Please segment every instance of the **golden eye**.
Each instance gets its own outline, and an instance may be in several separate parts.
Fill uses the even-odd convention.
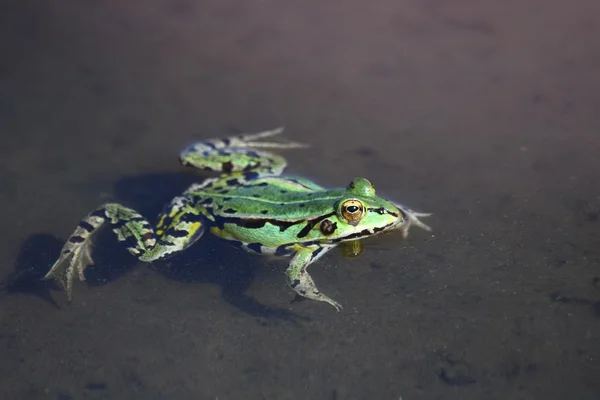
[[[356,226],[364,214],[364,208],[361,202],[357,200],[347,200],[342,204],[341,209],[341,214],[344,219],[350,224]]]

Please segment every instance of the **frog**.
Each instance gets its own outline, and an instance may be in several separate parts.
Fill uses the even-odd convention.
[[[191,185],[180,195],[173,198],[160,213],[154,226],[136,210],[115,202],[103,204],[83,218],[64,245],[58,258],[43,279],[56,281],[72,301],[73,281],[85,281],[85,269],[94,263],[92,256],[92,237],[103,226],[110,226],[117,239],[132,256],[145,263],[158,261],[185,250],[200,239],[207,232],[251,253],[291,258],[285,272],[288,286],[295,292],[297,298],[327,303],[338,311],[342,310],[342,305],[319,290],[306,268],[335,247],[347,245],[351,248],[362,249],[360,243],[364,239],[398,230],[405,239],[413,225],[428,231],[432,229],[419,219],[432,214],[414,211],[400,204],[377,196],[373,184],[365,178],[356,177],[344,188],[327,189],[306,178],[282,175],[287,163],[284,157],[273,151],[278,149],[306,148],[306,144],[290,141],[265,139],[283,133],[283,127],[275,129],[201,141],[188,145],[179,155],[181,164],[201,170],[218,172],[219,175]]]

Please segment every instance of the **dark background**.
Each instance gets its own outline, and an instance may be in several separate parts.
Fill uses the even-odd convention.
[[[225,0],[7,1],[0,6],[0,199],[1,210],[0,393],[2,399],[418,399],[600,399],[600,177],[600,1],[508,0],[502,2],[422,0],[325,1]],[[316,302],[295,302],[282,274],[287,262],[246,255],[207,237],[182,255],[147,268],[122,250],[108,231],[96,239],[96,267],[88,269],[88,284],[75,285],[75,301],[37,281],[58,255],[61,246],[83,216],[103,202],[115,200],[136,208],[153,220],[165,201],[204,176],[178,166],[177,151],[196,140],[286,125],[287,138],[311,144],[311,149],[286,152],[290,171],[327,186],[345,186],[355,175],[370,178],[381,194],[434,216],[428,219],[435,232],[413,230],[407,242],[397,235],[370,242],[363,257],[348,261],[334,251],[310,268],[319,288],[345,306],[343,313]]]

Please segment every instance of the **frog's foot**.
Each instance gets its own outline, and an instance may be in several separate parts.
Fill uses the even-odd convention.
[[[43,278],[45,280],[55,279],[67,293],[69,300],[72,300],[72,288],[75,275],[77,275],[80,281],[85,281],[84,271],[88,266],[93,264],[93,260],[91,256],[91,250],[92,246],[90,238],[103,224],[106,219],[102,213],[103,209],[102,207],[87,216],[79,225],[75,231],[69,238],[63,247],[59,258],[54,264],[50,270]]]
[[[299,295],[309,299],[328,303],[335,308],[338,312],[342,310],[341,304],[320,292],[313,280],[305,268],[331,248],[316,247],[318,248],[300,248],[292,259],[290,265],[286,271],[289,286]]]
[[[418,219],[421,217],[428,217],[434,214],[430,213],[426,213],[416,212],[402,205],[394,203],[394,205],[404,212],[406,219],[404,224],[400,228],[403,237],[405,240],[408,236],[409,228],[414,225],[418,227],[427,231],[431,231],[432,228]]]
[[[262,139],[268,137],[279,135],[284,131],[284,127],[280,127],[275,129],[263,131],[258,133],[244,134],[229,138],[231,147],[236,146],[252,148],[279,148],[283,149],[294,148],[303,148],[310,147],[306,144],[290,141],[284,142],[274,142],[256,141],[256,139]]]
[[[50,270],[44,277],[43,280],[55,279],[67,294],[69,301],[72,301],[72,289],[74,277],[77,275],[80,281],[85,281],[85,277],[84,272],[87,267],[94,264],[91,254],[92,244],[90,240],[87,240],[74,246],[69,240],[61,252],[61,256],[55,263]]]

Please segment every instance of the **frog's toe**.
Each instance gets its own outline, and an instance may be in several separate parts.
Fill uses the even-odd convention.
[[[71,299],[71,290],[73,278],[73,260],[72,255],[68,255],[57,260],[48,273],[44,276],[43,280],[55,280],[63,290],[67,292],[67,295],[70,301]]]
[[[86,267],[93,264],[93,260],[91,256],[91,243],[86,241],[79,246],[74,248],[63,249],[60,257],[55,263],[50,270],[44,277],[43,280],[49,280],[54,279],[67,293],[70,302],[72,299],[72,288],[75,275],[77,275],[81,282],[85,280],[84,272]]]
[[[80,281],[85,281],[84,271],[86,267],[94,264],[91,254],[92,248],[91,242],[85,242],[81,249],[79,256],[79,259],[77,263],[77,269],[79,276]]]
[[[337,312],[339,312],[343,310],[343,306],[339,303],[332,299],[327,297],[328,298],[323,299],[323,300],[335,308]]]

